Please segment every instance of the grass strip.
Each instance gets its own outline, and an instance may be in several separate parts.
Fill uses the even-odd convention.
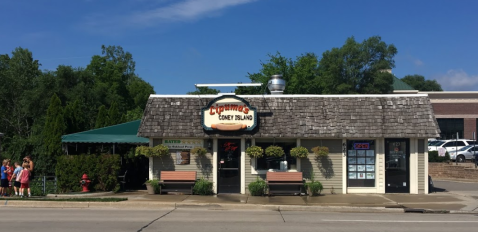
[[[16,201],[52,201],[71,202],[116,202],[125,201],[128,199],[126,198],[35,198],[37,197],[29,198],[22,198],[11,197],[7,198],[2,198],[3,200]]]

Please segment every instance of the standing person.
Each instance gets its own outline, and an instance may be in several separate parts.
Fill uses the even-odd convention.
[[[23,168],[20,166],[19,162],[15,162],[14,165],[15,165],[15,169],[13,173],[12,180],[14,180],[14,186],[15,196],[19,196],[19,190],[21,186],[20,180],[21,176],[22,175],[20,175]]]
[[[1,174],[0,183],[0,194],[3,198],[5,196],[7,188],[8,188],[7,169],[6,168],[7,161],[5,160],[3,160],[2,165],[0,169]]]
[[[13,195],[12,190],[12,178],[14,170],[13,166],[11,166],[11,160],[9,159],[7,159],[7,166],[6,164],[7,171],[8,187],[8,191],[6,191],[9,196]]]
[[[21,184],[19,196],[23,198],[25,188],[26,190],[27,188],[28,196],[29,197],[31,197],[30,186],[29,187],[30,177],[30,173],[29,168],[30,170],[29,164],[25,162],[24,164],[23,162],[23,169],[20,174],[20,182]]]
[[[27,155],[23,160],[28,163],[30,168],[29,167],[30,179],[31,181],[34,177],[34,162],[32,160],[30,155]]]

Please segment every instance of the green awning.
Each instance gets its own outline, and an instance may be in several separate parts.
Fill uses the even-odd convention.
[[[149,143],[149,139],[147,138],[137,136],[137,133],[141,120],[138,120],[120,124],[106,127],[67,135],[62,135],[62,143],[125,143],[140,144]]]

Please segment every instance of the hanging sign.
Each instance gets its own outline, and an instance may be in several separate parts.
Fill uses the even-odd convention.
[[[243,99],[236,96],[221,96],[211,101],[206,107],[202,108],[202,125],[205,130],[237,131],[242,130],[248,131],[252,130],[256,127],[257,119],[257,112],[256,108],[250,106],[248,102]]]

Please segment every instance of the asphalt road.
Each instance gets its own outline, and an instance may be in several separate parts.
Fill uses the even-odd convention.
[[[0,211],[0,230],[20,232],[24,231],[47,232],[99,231],[103,232],[116,231],[114,232],[126,231],[131,232],[142,231],[146,232],[155,231],[201,232],[238,231],[276,231],[280,232],[313,231],[359,231],[382,232],[387,231],[428,232],[451,231],[455,232],[464,231],[475,231],[478,226],[478,216],[474,215],[444,214],[423,214],[383,213],[379,214],[365,213],[328,213],[320,212],[268,211],[193,209],[160,209],[156,210],[104,209],[64,209],[42,208],[24,208],[2,207]]]

